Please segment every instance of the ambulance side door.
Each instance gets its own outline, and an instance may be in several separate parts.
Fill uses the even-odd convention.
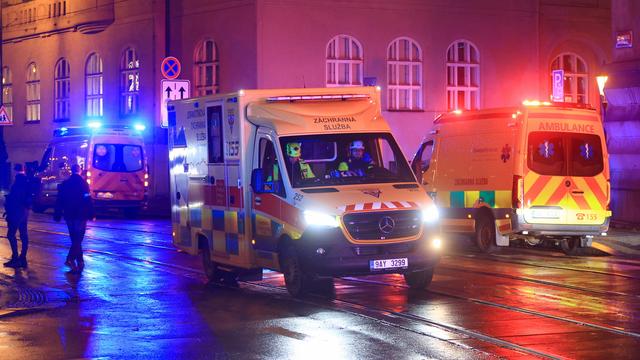
[[[427,190],[432,187],[435,165],[433,159],[435,144],[435,139],[426,139],[420,146],[411,163],[411,167],[417,179],[425,188]]]
[[[262,169],[262,181],[270,192],[266,192],[258,194],[252,191],[251,198],[251,216],[253,235],[255,242],[254,249],[259,250],[273,252],[277,252],[277,238],[276,234],[280,232],[278,228],[282,223],[281,216],[281,204],[286,198],[286,194],[283,181],[282,172],[287,170],[281,168],[278,161],[277,142],[273,130],[264,128],[259,128],[256,135],[253,158],[253,169]]]

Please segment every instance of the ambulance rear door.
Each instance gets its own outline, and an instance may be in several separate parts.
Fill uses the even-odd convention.
[[[608,167],[606,163],[606,146],[600,124],[595,114],[591,116],[559,114],[539,114],[539,120],[529,121],[529,131],[526,138],[527,148],[524,183],[524,206],[530,210],[525,212],[526,222],[545,224],[598,225],[604,223],[607,217],[608,189]]]

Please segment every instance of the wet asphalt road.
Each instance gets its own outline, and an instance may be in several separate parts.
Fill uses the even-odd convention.
[[[110,358],[303,359],[526,358],[632,359],[640,355],[640,259],[609,257],[567,257],[558,252],[546,250],[510,249],[489,257],[467,249],[466,241],[452,241],[428,292],[409,293],[401,276],[392,275],[336,279],[334,292],[318,294],[302,300],[291,299],[284,289],[282,275],[268,271],[261,282],[242,282],[239,288],[206,285],[199,258],[176,251],[170,244],[170,222],[163,220],[100,220],[91,224],[85,240],[86,268],[82,275],[68,274],[63,265],[69,243],[64,223],[53,223],[47,215],[33,215],[30,224],[30,267],[26,270],[0,269],[0,359]],[[0,239],[0,256],[7,257],[11,252],[5,239]],[[0,233],[7,231],[4,223],[0,221]]]

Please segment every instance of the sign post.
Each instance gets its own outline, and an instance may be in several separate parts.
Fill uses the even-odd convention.
[[[552,83],[553,87],[552,100],[554,102],[564,102],[564,70],[552,70]]]
[[[161,86],[160,90],[161,94],[161,127],[166,128],[168,127],[168,120],[167,103],[171,100],[176,100],[185,99],[190,97],[190,81],[178,79],[181,71],[181,64],[177,58],[169,56],[163,59],[161,66],[161,73],[165,79],[161,80]]]
[[[162,119],[161,126],[165,128],[168,127],[168,120],[167,105],[168,101],[173,100],[178,100],[185,99],[190,97],[190,82],[187,80],[161,80],[162,97],[161,118]]]

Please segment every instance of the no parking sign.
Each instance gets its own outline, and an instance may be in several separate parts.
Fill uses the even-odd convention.
[[[161,66],[161,72],[164,77],[169,80],[177,79],[180,74],[181,70],[181,65],[178,59],[174,57],[170,56],[163,59]]]

